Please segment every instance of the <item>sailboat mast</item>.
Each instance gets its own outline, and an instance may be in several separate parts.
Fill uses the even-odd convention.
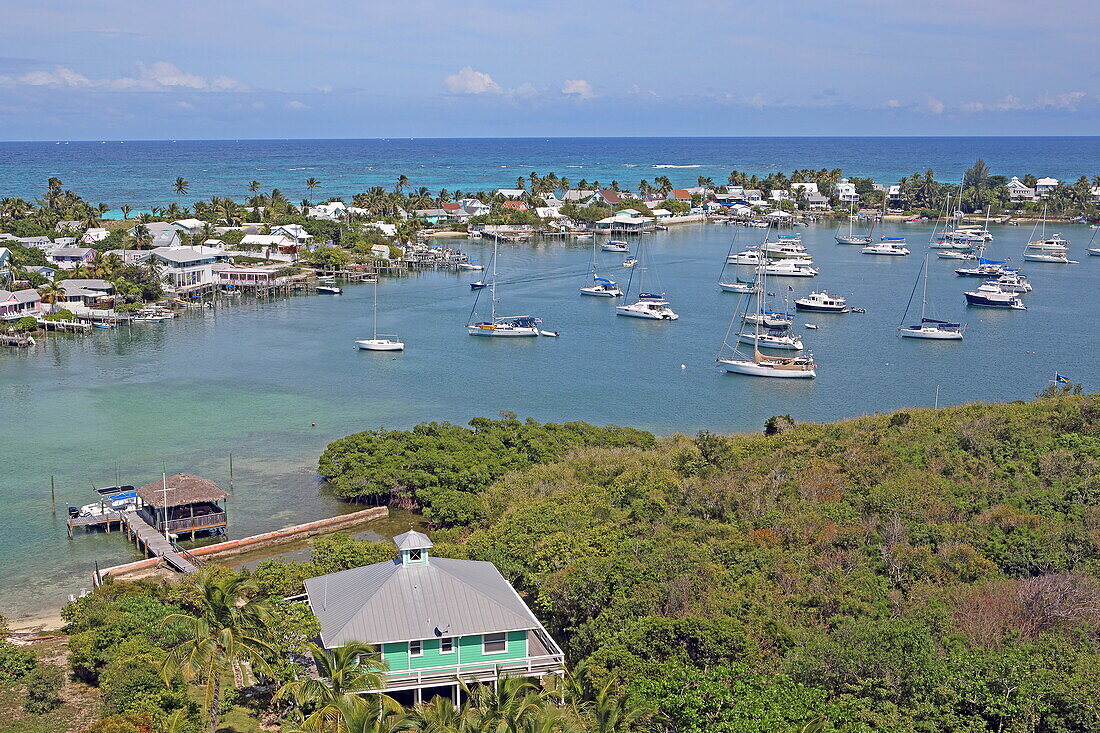
[[[374,334],[373,337],[376,341],[378,334],[377,328],[378,306],[378,274],[375,275],[374,290],[373,294],[374,298],[373,327]]]
[[[923,323],[926,313],[928,274],[928,255],[926,252],[922,269],[923,269],[923,286],[922,299],[921,322]]]
[[[490,288],[491,300],[491,318],[494,325],[496,321],[496,294],[495,290],[496,286],[497,268],[498,240],[494,237],[494,248]]]

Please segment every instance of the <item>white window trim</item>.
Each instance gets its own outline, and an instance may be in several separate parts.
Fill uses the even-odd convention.
[[[418,657],[422,657],[424,652],[423,641],[421,640],[416,640],[408,642],[408,654],[410,658]],[[419,652],[418,650],[415,654],[412,650],[414,644],[418,646]]]
[[[490,651],[486,649],[486,643],[487,645],[486,637],[491,634],[482,634],[482,655],[491,655],[508,653],[508,637],[506,632],[503,633],[504,639],[504,648],[497,651]]]
[[[456,645],[454,637],[440,637],[439,654],[454,654],[456,650]],[[451,645],[450,650],[445,651],[443,648],[443,640],[449,640]]]

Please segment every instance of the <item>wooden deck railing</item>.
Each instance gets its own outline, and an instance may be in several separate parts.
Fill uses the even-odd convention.
[[[184,532],[193,530],[225,525],[227,523],[225,511],[198,516],[172,520],[168,520],[166,528],[169,533],[173,533]],[[159,531],[163,531],[166,527],[161,527]]]

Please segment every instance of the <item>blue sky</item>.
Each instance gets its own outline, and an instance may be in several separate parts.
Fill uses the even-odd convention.
[[[527,1],[327,0],[317,3],[195,0],[184,4],[113,0],[0,2],[0,140],[72,139],[500,136],[1096,134],[1100,127],[1100,3],[1078,0],[1026,3],[1019,0],[790,2]]]

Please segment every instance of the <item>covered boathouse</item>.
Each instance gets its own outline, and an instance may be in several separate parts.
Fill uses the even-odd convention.
[[[398,553],[393,560],[308,579],[305,584],[309,605],[321,623],[321,645],[330,650],[356,641],[376,648],[386,666],[384,692],[391,694],[403,692],[417,702],[438,695],[459,696],[459,679],[467,683],[494,683],[502,677],[539,677],[564,671],[564,656],[561,649],[495,566],[489,562],[430,557],[431,540],[421,532],[409,531],[394,538]]]
[[[186,534],[193,538],[198,533],[223,534],[227,526],[227,515],[223,503],[229,495],[210,479],[180,473],[140,487],[135,491],[143,504],[138,514],[161,534],[181,535]]]

